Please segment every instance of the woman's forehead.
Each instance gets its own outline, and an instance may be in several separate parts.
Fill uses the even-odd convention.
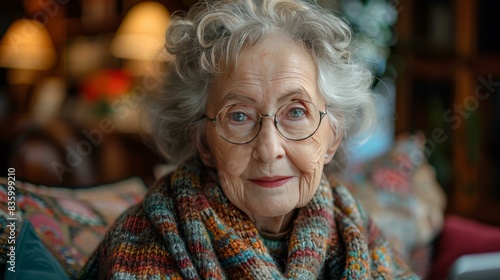
[[[317,68],[311,56],[304,48],[290,40],[278,38],[273,41],[271,37],[254,46],[248,47],[243,50],[237,65],[231,73],[226,73],[215,79],[212,90],[215,96],[211,96],[221,101],[232,98],[238,98],[238,94],[249,98],[257,99],[261,96],[272,95],[277,98],[284,96],[293,95],[297,96],[302,95],[308,99],[314,99],[314,91],[317,91]]]

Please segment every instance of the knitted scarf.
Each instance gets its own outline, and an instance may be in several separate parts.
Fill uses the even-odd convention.
[[[332,188],[327,180],[323,178],[317,192],[309,203],[299,210],[288,238],[281,241],[267,240],[260,235],[248,217],[228,200],[221,190],[215,170],[207,169],[197,160],[192,160],[180,166],[170,175],[159,181],[150,189],[143,202],[122,215],[108,233],[80,273],[80,279],[112,278],[117,279],[131,278],[184,279],[366,279],[374,278],[387,279],[416,279],[410,270],[392,252],[378,230],[345,188],[338,186]],[[285,254],[286,259],[277,259],[276,256]]]

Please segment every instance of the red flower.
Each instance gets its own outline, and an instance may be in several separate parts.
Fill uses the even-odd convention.
[[[86,78],[81,84],[81,91],[86,101],[91,102],[102,100],[109,102],[128,92],[132,85],[133,79],[126,71],[118,69],[107,69],[95,73]]]

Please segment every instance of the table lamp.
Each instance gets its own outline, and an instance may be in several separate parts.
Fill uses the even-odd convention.
[[[25,112],[31,91],[31,87],[36,83],[42,71],[48,70],[52,68],[56,60],[56,53],[50,36],[44,25],[37,21],[26,19],[18,19],[11,24],[2,38],[0,42],[0,67],[9,69],[7,73],[7,80],[11,88],[11,92],[12,108],[14,112]]]
[[[111,43],[111,51],[114,56],[121,58],[133,60],[141,60],[146,61],[153,60],[163,47],[165,40],[165,32],[169,22],[170,14],[166,8],[161,3],[150,1],[139,3],[132,7],[125,17],[114,36]]]

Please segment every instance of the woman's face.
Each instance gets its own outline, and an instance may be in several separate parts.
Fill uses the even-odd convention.
[[[288,214],[296,208],[302,207],[310,201],[317,189],[322,175],[323,165],[330,162],[342,137],[335,137],[327,113],[315,134],[305,140],[293,141],[283,138],[274,126],[272,118],[263,117],[261,132],[252,142],[242,145],[229,143],[219,136],[217,130],[209,121],[206,126],[207,149],[201,149],[200,154],[205,164],[215,166],[219,173],[222,189],[230,201],[253,219],[261,217],[276,217]],[[282,105],[292,100],[306,100],[311,102],[321,111],[326,111],[325,102],[317,87],[317,72],[312,57],[301,46],[286,38],[275,36],[271,36],[257,45],[246,48],[242,53],[235,72],[217,78],[211,89],[206,111],[207,116],[213,119],[222,108],[236,103],[255,108],[263,115],[268,114],[273,116]]]

